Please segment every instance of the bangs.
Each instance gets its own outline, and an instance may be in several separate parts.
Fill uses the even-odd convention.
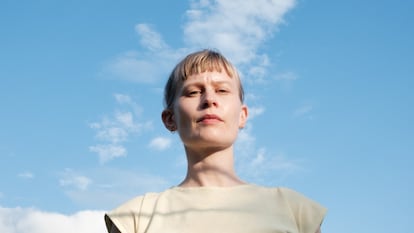
[[[189,76],[199,74],[205,72],[225,72],[229,77],[233,78],[237,76],[237,73],[235,69],[221,54],[214,52],[209,52],[202,55],[205,55],[201,57],[199,53],[198,56],[189,56],[184,59],[178,67],[176,71],[176,77],[180,77],[181,81],[185,81]]]

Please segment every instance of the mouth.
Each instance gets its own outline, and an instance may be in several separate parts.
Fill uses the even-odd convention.
[[[202,118],[197,119],[197,123],[211,123],[221,121],[223,120],[218,116],[214,114],[207,114],[201,117]]]

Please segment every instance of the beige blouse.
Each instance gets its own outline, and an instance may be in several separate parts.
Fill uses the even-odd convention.
[[[280,233],[315,233],[322,222],[326,212],[325,208],[295,191],[285,188],[271,188],[249,184],[231,187],[202,187],[188,188],[174,187],[160,193],[150,193],[135,198],[127,202],[105,215],[105,221],[109,233],[114,225],[123,233],[216,233],[220,232],[227,233],[263,233],[267,232]]]

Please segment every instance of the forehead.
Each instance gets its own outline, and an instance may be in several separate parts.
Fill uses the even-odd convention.
[[[233,84],[237,84],[237,82],[235,78],[229,76],[226,72],[222,72],[212,71],[213,72],[208,71],[207,72],[203,72],[198,74],[195,74],[188,76],[186,80],[184,80],[182,85],[185,86],[198,83],[209,84],[217,84],[222,83]]]

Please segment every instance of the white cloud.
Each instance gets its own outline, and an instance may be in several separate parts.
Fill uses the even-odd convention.
[[[102,163],[104,163],[115,158],[127,156],[127,151],[125,147],[121,145],[105,144],[107,145],[100,145],[90,146],[89,149],[92,152],[98,153],[101,164]]]
[[[137,168],[137,164],[133,170],[123,169],[118,169],[103,167],[81,171],[67,169],[60,174],[59,181],[64,192],[71,200],[74,203],[85,208],[94,209],[98,208],[110,209],[115,207],[133,197],[144,193],[164,190],[172,185],[167,179],[156,174],[152,174],[142,171],[146,168]]]
[[[130,96],[123,94],[122,94],[116,93],[118,94],[114,94],[114,96],[117,102],[121,104],[124,103],[129,104],[133,103],[133,102]]]
[[[149,25],[145,24],[137,24],[135,27],[136,32],[141,36],[141,41],[140,41],[142,46],[152,51],[157,51],[168,48],[168,46],[163,40],[160,34],[151,28]]]
[[[260,148],[257,152],[255,157],[253,157],[251,165],[252,171],[267,170],[277,171],[292,172],[300,169],[299,162],[300,161],[288,160],[283,154],[269,155],[264,148]]]
[[[262,61],[258,64],[254,64],[256,60],[265,55],[257,53],[260,47],[267,39],[272,37],[273,33],[277,30],[277,26],[283,22],[283,15],[295,6],[295,0],[272,0],[274,1],[262,0],[252,1],[236,0],[232,1],[222,0],[210,1],[203,0],[199,1],[194,1],[187,13],[188,22],[184,26],[184,37],[187,43],[195,47],[208,47],[217,48],[230,58],[236,64],[249,64],[250,68],[256,66],[261,67],[267,64]]]
[[[95,137],[102,143],[88,147],[90,151],[99,154],[100,162],[103,163],[118,157],[122,157],[127,155],[127,149],[121,144],[126,141],[127,141],[130,136],[138,134],[152,127],[152,122],[150,121],[137,120],[138,116],[143,112],[141,107],[136,103],[132,99],[130,96],[122,94],[115,94],[114,97],[118,104],[122,107],[126,108],[128,110],[115,110],[111,117],[105,116],[98,122],[93,122],[89,125],[91,129],[96,131]]]
[[[178,59],[186,52],[180,49],[171,49],[163,40],[160,34],[153,29],[150,25],[144,24],[137,24],[135,27],[135,31],[139,35],[142,48],[144,48],[144,52],[130,51],[121,54],[109,62],[104,70],[105,74],[110,76],[129,81],[149,84],[150,83],[154,83],[167,76]]]
[[[313,105],[309,104],[305,104],[307,105],[304,105],[294,110],[293,115],[295,117],[301,117],[306,116],[310,119],[312,119],[312,116],[310,114],[313,109]]]
[[[86,190],[92,182],[93,181],[89,178],[85,176],[79,175],[75,173],[71,170],[70,169],[66,169],[62,174],[62,178],[59,180],[59,184],[64,187],[73,187],[79,190]]]
[[[292,89],[293,84],[298,78],[297,74],[293,72],[289,71],[287,72],[279,73],[275,75],[274,79],[279,83],[282,89],[283,90],[288,91]]]
[[[265,112],[265,108],[261,106],[257,107],[249,107],[248,113],[249,111],[248,119],[252,119],[258,116],[263,114]]]
[[[238,66],[242,74],[246,73],[249,80],[255,82],[261,82],[268,76],[267,69],[271,64],[267,54],[260,52],[261,47],[277,30],[279,25],[284,23],[283,16],[296,5],[296,0],[261,0],[253,1],[235,0],[231,1],[225,0],[202,0],[191,2],[191,7],[185,12],[186,20],[183,26],[183,39],[186,46],[182,48],[172,48],[164,40],[161,34],[155,30],[153,26],[144,23],[136,24],[135,31],[140,38],[140,44],[143,49],[141,52],[133,51],[126,52],[109,62],[105,71],[111,76],[130,81],[145,83],[153,83],[159,81],[161,77],[166,77],[178,60],[190,51],[202,48],[209,48],[218,49],[234,63]]]
[[[118,104],[119,103],[121,105],[125,105],[133,110],[132,112],[137,116],[139,116],[141,115],[143,111],[142,107],[141,107],[134,101],[133,100],[130,96],[123,94],[116,93],[114,96]]]
[[[136,52],[130,51],[120,55],[109,63],[105,71],[109,76],[133,82],[147,83],[151,83],[155,82],[157,77],[159,77],[163,74],[157,66],[154,60],[146,58],[142,58],[144,54],[140,54]]]
[[[247,68],[247,72],[246,79],[243,75],[242,77],[243,79],[250,83],[266,83],[268,75],[268,68],[270,65],[270,60],[266,54],[261,54],[263,55],[256,55],[256,57],[254,60],[254,65],[253,63],[249,66],[248,64]]]
[[[264,181],[266,177],[271,176],[273,181],[280,180],[291,174],[302,170],[302,166],[299,160],[295,159],[289,159],[284,155],[280,153],[270,153],[263,147],[258,148],[256,144],[256,139],[252,133],[252,125],[248,123],[246,128],[240,131],[238,139],[236,143],[236,168],[239,174],[245,179],[255,182],[260,183]]]
[[[136,131],[140,129],[141,125],[137,124],[134,123],[134,118],[131,112],[116,112],[115,114],[115,118],[118,123],[124,128],[128,129],[132,131]]]
[[[251,102],[256,101],[261,99],[262,98],[258,95],[251,92],[247,92],[249,93],[245,93],[245,98],[246,102]]]
[[[67,215],[59,213],[42,211],[31,208],[5,208],[0,206],[0,232],[15,233],[57,233],[55,232],[64,233],[71,233],[75,232],[80,233],[101,233],[106,232],[103,216],[104,216],[104,211],[96,211],[90,210],[80,211],[71,215]]]
[[[106,127],[101,129],[96,133],[96,137],[101,140],[106,141],[108,141],[112,143],[117,143],[122,142],[126,140],[128,135],[127,130],[121,127]]]
[[[20,176],[18,177],[25,179],[32,179],[34,178],[34,174],[30,172],[23,172],[17,175]]]
[[[280,73],[275,76],[275,78],[276,80],[281,81],[292,81],[297,80],[297,75],[295,73],[288,71],[290,72]]]
[[[172,142],[170,138],[164,137],[157,137],[153,139],[152,139],[149,145],[152,148],[158,150],[164,150],[170,147]]]

